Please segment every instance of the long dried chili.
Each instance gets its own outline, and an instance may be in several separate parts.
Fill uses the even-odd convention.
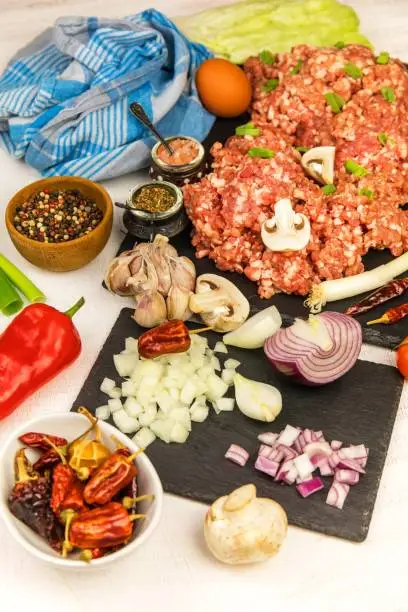
[[[29,447],[36,448],[43,450],[47,450],[52,448],[50,442],[54,445],[58,447],[63,447],[67,445],[67,440],[62,437],[36,432],[28,432],[18,437],[20,442],[25,445]]]
[[[373,309],[377,306],[403,294],[408,290],[408,277],[391,281],[384,286],[356,304],[352,305],[345,310],[344,313],[351,316],[362,314]]]
[[[118,449],[102,464],[86,484],[84,491],[84,496],[85,502],[92,505],[94,504],[103,505],[111,501],[122,489],[128,485],[137,474],[137,469],[133,461],[134,457],[142,451],[138,451],[134,454],[130,456],[126,456],[122,449]]]
[[[394,308],[388,309],[380,318],[367,322],[368,325],[377,324],[391,324],[395,323],[408,316],[408,303],[406,303],[401,305]]]

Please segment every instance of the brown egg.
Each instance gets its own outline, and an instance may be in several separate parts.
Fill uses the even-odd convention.
[[[243,70],[234,64],[224,59],[216,58],[212,58],[202,63],[196,74],[196,84],[201,101],[207,110],[220,117],[235,117],[245,112],[248,108],[251,100],[252,90],[250,82]]]

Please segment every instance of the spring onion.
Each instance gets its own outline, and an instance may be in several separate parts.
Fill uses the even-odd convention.
[[[353,160],[346,160],[344,163],[344,167],[346,171],[350,174],[352,174],[357,177],[362,177],[368,174],[368,170]]]
[[[395,92],[392,88],[388,87],[382,87],[380,91],[384,98],[387,102],[392,103],[396,100]]]
[[[295,148],[298,152],[303,154],[304,153],[308,152],[311,148],[311,147],[300,146],[296,146]]]
[[[248,150],[248,155],[251,157],[257,157],[269,159],[274,157],[276,153],[272,150],[267,148],[253,147]]]
[[[375,194],[374,193],[373,191],[367,188],[361,188],[358,193],[360,194],[358,195],[364,196],[370,199],[373,199]]]
[[[340,113],[343,108],[345,104],[344,100],[341,96],[334,92],[329,92],[324,96],[328,105],[332,108],[333,112],[337,114]]]
[[[334,46],[335,47],[339,49],[343,49],[345,46],[345,45],[344,41],[339,41],[335,43]]]
[[[235,130],[235,134],[239,136],[245,136],[247,135],[256,137],[260,135],[261,133],[261,129],[257,127],[251,122],[246,123],[248,124],[244,124],[240,126],[237,126]]]
[[[340,300],[364,293],[372,291],[381,287],[398,276],[408,271],[408,251],[402,255],[385,264],[371,270],[356,275],[334,280],[328,280],[313,286],[310,294],[304,304],[314,313],[318,313],[326,303]]]
[[[384,146],[387,144],[388,140],[388,136],[385,132],[381,132],[377,135],[377,139],[379,143],[383,146]]]
[[[330,195],[335,193],[336,191],[336,186],[333,184],[329,184],[322,187],[322,192],[326,195]]]
[[[10,316],[16,314],[23,306],[23,302],[21,298],[10,282],[4,271],[0,267],[0,311],[6,316]]]
[[[259,60],[264,64],[268,65],[272,65],[276,63],[277,59],[277,54],[274,54],[267,50],[266,50],[259,52]]]
[[[42,291],[33,284],[23,273],[2,254],[0,252],[0,267],[14,286],[32,303],[41,302],[46,300],[45,296]]]
[[[390,56],[388,52],[384,51],[382,52],[381,52],[377,58],[376,63],[381,65],[385,65],[389,63],[389,60]]]
[[[223,340],[224,344],[249,349],[261,348],[264,344],[265,340],[276,332],[282,326],[282,320],[278,310],[275,306],[271,306],[249,318],[245,323],[235,330],[224,335]]]
[[[293,325],[280,330],[265,342],[265,353],[272,366],[281,373],[299,382],[310,386],[323,385],[334,381],[341,377],[353,367],[359,355],[362,343],[362,332],[361,325],[353,318],[337,312],[325,312],[315,317],[311,317],[308,321],[296,320]]]
[[[358,79],[362,76],[362,72],[360,68],[355,64],[351,63],[346,63],[343,68],[344,72],[349,76],[354,79]]]
[[[290,70],[290,74],[293,75],[298,75],[303,65],[303,60],[299,60],[295,66]]]
[[[273,78],[268,80],[264,83],[262,87],[262,91],[269,93],[273,91],[278,87],[279,83],[279,79],[275,78]]]

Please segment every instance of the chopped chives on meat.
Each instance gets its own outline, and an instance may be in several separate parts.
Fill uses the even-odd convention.
[[[341,96],[334,92],[328,92],[324,96],[328,105],[332,108],[333,112],[337,114],[340,113],[343,108],[345,104],[344,100]]]
[[[259,53],[259,60],[264,64],[268,65],[272,65],[276,63],[277,59],[277,54],[273,54],[268,50],[263,50],[263,51]]]
[[[382,51],[378,56],[376,60],[376,63],[381,65],[385,65],[389,63],[389,60],[390,56],[388,52],[384,51]]]
[[[239,136],[245,136],[247,135],[256,137],[260,135],[262,133],[261,132],[260,128],[256,127],[252,122],[248,122],[248,123],[242,125],[235,128],[235,134]]]
[[[353,160],[348,160],[344,161],[344,166],[347,173],[352,174],[358,177],[362,177],[368,174],[368,170]]]
[[[365,196],[366,197],[370,199],[373,199],[374,197],[374,192],[371,190],[367,188],[361,188],[359,191],[359,195]]]
[[[290,74],[293,75],[297,75],[300,71],[303,65],[303,60],[299,60],[295,66],[290,70]]]
[[[333,184],[329,184],[322,187],[322,192],[326,195],[330,195],[336,192],[336,186]]]
[[[275,78],[273,78],[268,80],[264,83],[262,87],[262,91],[269,93],[273,91],[278,87],[279,83],[279,79]]]
[[[257,147],[253,147],[248,150],[248,155],[251,157],[269,158],[273,158],[276,154],[273,150],[266,148]]]
[[[360,68],[355,64],[351,63],[346,63],[343,68],[344,72],[349,76],[354,79],[358,79],[362,76],[362,72]]]
[[[335,47],[339,49],[343,49],[345,46],[345,45],[344,41],[338,41],[338,42],[334,44],[334,48]]]
[[[311,147],[300,146],[296,146],[295,149],[300,153],[304,153],[308,152],[311,148]]]
[[[384,146],[387,144],[388,140],[388,136],[385,132],[381,132],[377,135],[377,139],[379,143],[383,146]]]
[[[390,87],[382,87],[380,91],[384,98],[387,102],[392,103],[396,100],[395,91]]]
[[[228,459],[242,467],[245,465],[249,457],[249,453],[243,448],[235,444],[231,444],[224,456]]]

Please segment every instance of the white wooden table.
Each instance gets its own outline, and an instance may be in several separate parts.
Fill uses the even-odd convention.
[[[109,610],[180,611],[262,610],[334,612],[408,612],[408,603],[406,583],[408,539],[408,385],[405,386],[368,538],[363,544],[354,544],[291,527],[285,545],[275,560],[258,566],[232,568],[218,564],[207,554],[202,536],[204,505],[166,495],[162,522],[152,538],[139,552],[108,570],[61,573],[39,563],[18,546],[0,522],[0,610],[59,612],[104,612]],[[34,281],[43,288],[51,303],[64,310],[83,294],[87,303],[74,319],[83,339],[83,354],[73,366],[29,400],[5,421],[0,422],[0,445],[11,430],[30,417],[43,413],[69,410],[105,338],[124,303],[101,288],[100,279],[121,239],[118,215],[109,244],[100,256],[84,270],[60,275],[40,271],[21,258],[12,246],[2,221],[0,225],[0,250],[25,269]],[[190,12],[219,4],[216,0],[159,0],[153,1],[117,0],[113,3],[99,0],[0,0],[0,70],[15,51],[60,16],[70,14],[117,16],[129,14],[153,6],[172,15]],[[350,0],[359,13],[364,33],[374,42],[378,50],[385,49],[408,62],[408,0]],[[35,171],[0,151],[0,209],[16,190],[38,177]],[[136,178],[126,176],[106,184],[114,199],[122,199]],[[392,364],[393,355],[384,350],[364,347],[361,357]],[[7,323],[3,317],[0,321],[0,333]]]

